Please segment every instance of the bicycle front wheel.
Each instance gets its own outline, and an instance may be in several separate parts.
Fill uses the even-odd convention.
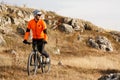
[[[37,53],[33,52],[31,52],[28,58],[27,69],[28,75],[35,75],[37,71],[38,65]]]

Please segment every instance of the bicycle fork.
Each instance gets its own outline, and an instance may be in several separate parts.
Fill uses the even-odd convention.
[[[37,59],[38,56],[36,50],[34,53],[34,61],[35,65],[34,63],[35,67],[34,65],[35,72],[33,73],[36,74],[38,67],[38,57]]]

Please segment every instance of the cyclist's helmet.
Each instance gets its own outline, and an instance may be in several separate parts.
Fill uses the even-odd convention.
[[[33,13],[34,17],[35,16],[39,14],[42,15],[42,12],[38,10],[34,10]]]

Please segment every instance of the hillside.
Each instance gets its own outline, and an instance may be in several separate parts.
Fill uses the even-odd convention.
[[[119,55],[120,49],[120,32],[116,31],[108,31],[103,29],[98,26],[95,25],[89,21],[87,21],[79,19],[75,19],[68,17],[63,16],[51,11],[47,11],[41,10],[44,14],[43,17],[47,24],[48,30],[48,44],[46,45],[46,49],[49,54],[50,54],[51,58],[51,69],[49,73],[43,74],[40,72],[36,75],[32,76],[28,76],[26,71],[27,59],[29,54],[32,49],[31,46],[23,44],[22,42],[25,31],[27,24],[27,23],[33,16],[32,17],[32,12],[34,9],[15,6],[12,6],[4,4],[0,4],[0,80],[96,80],[101,77],[100,76],[112,73],[119,73],[120,71],[120,58],[119,60],[120,53]],[[28,40],[31,41],[31,39]]]

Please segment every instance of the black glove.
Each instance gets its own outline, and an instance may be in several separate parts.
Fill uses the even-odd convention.
[[[24,40],[23,43],[25,44],[29,44],[31,43],[26,41],[28,40]]]
[[[27,40],[24,40],[23,43],[26,44],[27,44]]]
[[[43,39],[43,43],[47,44],[47,41]]]
[[[44,43],[47,44],[47,41],[44,40]]]

